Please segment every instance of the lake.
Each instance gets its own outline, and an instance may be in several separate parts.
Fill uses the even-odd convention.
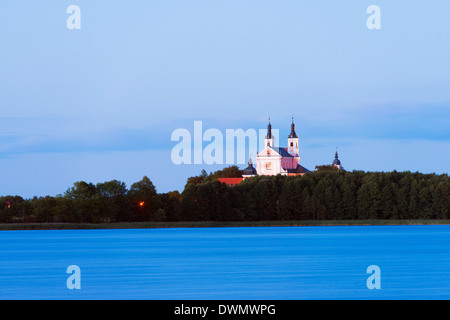
[[[450,299],[450,225],[429,226],[368,226],[191,228],[143,229],[16,231],[0,231],[0,299],[210,299],[251,300],[255,299],[284,300],[311,299]],[[81,289],[68,289],[66,283],[71,274],[65,272],[70,265],[79,266]],[[368,289],[367,280],[371,275],[366,269],[372,265],[378,265],[380,289]]]

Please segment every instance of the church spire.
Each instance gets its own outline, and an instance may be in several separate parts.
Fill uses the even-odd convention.
[[[298,138],[298,137],[295,131],[294,117],[292,116],[291,132],[290,133],[289,138]]]
[[[269,122],[268,126],[266,139],[272,139],[272,135],[271,130],[272,127],[270,121],[270,115],[269,117]]]
[[[335,158],[332,164],[333,165],[338,166],[340,168],[342,167],[341,164],[340,160],[338,158],[338,154],[337,149],[336,147]]]
[[[272,130],[271,132],[272,127],[270,121],[270,115],[269,117],[269,121],[267,129],[267,134],[264,140],[265,146],[269,147],[273,147],[274,145],[274,136],[272,134]]]
[[[295,131],[294,117],[292,115],[291,131],[288,137],[288,146],[287,150],[289,154],[295,157],[298,157],[299,153],[298,144],[298,137]]]

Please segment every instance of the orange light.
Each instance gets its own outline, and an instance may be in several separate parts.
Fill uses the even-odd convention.
[[[143,201],[138,204],[140,205],[138,206],[143,207],[145,203]]]

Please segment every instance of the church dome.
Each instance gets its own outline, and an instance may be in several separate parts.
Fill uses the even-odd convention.
[[[333,163],[331,164],[336,165],[341,165],[341,163],[339,159],[334,159]]]
[[[340,160],[338,158],[338,154],[336,150],[335,157],[335,158],[332,164],[335,165],[336,165],[340,166],[341,164]]]
[[[249,175],[257,175],[257,171],[256,170],[253,166],[252,160],[250,158],[248,165],[249,165],[248,167],[244,169],[243,174],[244,176]]]
[[[251,165],[250,166],[245,169],[244,168],[243,175],[256,175],[257,173],[256,169]]]

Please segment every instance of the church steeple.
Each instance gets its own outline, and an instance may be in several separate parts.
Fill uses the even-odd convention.
[[[288,153],[292,155],[293,156],[298,156],[299,152],[298,145],[298,137],[295,131],[295,128],[294,119],[292,115],[291,131],[289,136],[288,137]]]
[[[290,138],[298,138],[297,133],[296,135],[295,129],[294,118],[292,117],[291,131],[289,137]]]
[[[267,132],[266,139],[272,139],[272,135],[271,130],[272,127],[270,122],[270,118],[269,116],[269,121],[267,129]]]
[[[338,170],[344,170],[340,160],[339,161],[337,149],[336,147],[335,158],[333,161],[332,165],[338,168]]]
[[[269,121],[267,129],[267,134],[265,138],[265,146],[273,147],[274,145],[274,136],[272,134],[272,130],[271,132],[272,127],[270,122],[270,118],[269,116]]]

